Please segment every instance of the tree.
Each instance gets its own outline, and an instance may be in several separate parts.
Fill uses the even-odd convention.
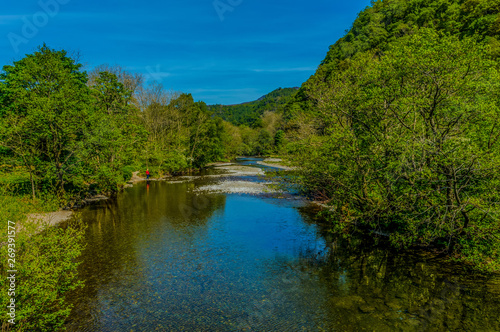
[[[206,129],[203,134],[203,140],[200,141],[197,147],[194,151],[193,160],[193,164],[197,167],[203,167],[209,163],[221,160],[225,155],[226,151],[225,142],[225,131],[222,119],[218,118],[208,120]]]
[[[19,157],[25,160],[25,165],[38,177],[50,183],[54,183],[60,196],[64,196],[66,183],[77,185],[68,175],[77,168],[82,161],[75,158],[82,147],[85,130],[91,125],[89,121],[90,105],[90,91],[86,85],[87,79],[86,73],[79,71],[82,65],[67,56],[65,50],[58,51],[50,49],[45,44],[35,52],[16,62],[11,66],[4,66],[1,76],[2,125],[0,130],[2,139]],[[29,155],[23,156],[18,151],[24,151]]]
[[[124,84],[119,81],[116,75],[106,71],[104,72],[100,72],[93,82],[91,86],[93,94],[96,100],[95,105],[98,109],[104,110],[109,116],[117,113],[127,113],[127,107],[133,92],[125,88]]]
[[[130,92],[132,96],[139,92],[142,88],[142,84],[144,83],[144,78],[141,74],[133,73],[128,71],[124,68],[118,65],[111,66],[107,64],[103,64],[94,68],[94,69],[90,71],[88,75],[89,76],[88,85],[95,85],[96,80],[100,77],[101,73],[106,72],[115,76],[120,83],[123,84],[124,89]]]
[[[90,85],[92,94],[94,110],[91,121],[94,125],[85,132],[88,149],[82,150],[83,157],[88,161],[91,172],[87,175],[89,182],[92,181],[105,191],[115,191],[117,185],[123,181],[123,168],[135,162],[137,152],[146,140],[147,133],[140,124],[138,110],[130,104],[132,97],[132,92],[128,90],[115,74],[108,72],[99,72]]]
[[[257,151],[259,155],[265,155],[270,153],[274,142],[273,143],[273,138],[269,132],[269,131],[263,128],[259,131],[258,136],[258,146]]]
[[[9,241],[10,246],[2,245],[0,251],[3,257],[0,261],[2,272],[0,282],[0,288],[6,290],[0,294],[0,316],[7,317],[12,294],[8,294],[10,281],[7,277],[9,268],[8,255],[15,248],[16,277],[15,298],[15,325],[5,323],[3,327],[10,331],[62,331],[66,319],[70,314],[72,307],[66,299],[68,293],[82,286],[82,282],[77,277],[78,258],[84,248],[84,239],[86,224],[79,222],[69,222],[66,227],[55,227],[47,225],[39,221],[28,221],[25,214],[33,212],[33,204],[11,196],[12,192],[9,188],[1,186],[0,191],[0,214],[4,219],[3,228],[0,232],[2,238],[7,239],[7,220],[15,222],[17,229],[15,242]]]
[[[328,135],[311,139],[302,156],[304,162],[303,179],[305,185],[319,196],[332,200],[335,207],[334,220],[337,229],[345,231],[356,226],[389,233],[391,242],[397,247],[406,247],[416,244],[436,244],[467,261],[471,261],[487,269],[498,269],[500,264],[498,211],[500,176],[500,121],[499,96],[500,80],[496,63],[489,59],[487,48],[469,38],[462,40],[455,36],[443,36],[431,29],[422,29],[419,33],[393,43],[386,53],[381,56],[374,52],[362,53],[342,64],[344,70],[338,71],[311,96],[317,100]]]
[[[277,131],[274,138],[275,147],[277,152],[279,152],[282,148],[285,142],[285,132],[281,129]]]

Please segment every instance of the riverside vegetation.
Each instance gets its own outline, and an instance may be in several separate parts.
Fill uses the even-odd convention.
[[[433,247],[448,254],[454,259],[470,263],[481,270],[498,271],[500,267],[500,224],[499,217],[500,181],[500,85],[499,66],[500,4],[499,0],[409,1],[375,1],[359,16],[352,27],[330,50],[314,76],[305,82],[285,111],[288,138],[295,137],[293,157],[301,169],[296,179],[308,193],[332,205],[334,211],[328,215],[334,230],[347,236],[354,231],[363,230],[388,235],[391,245],[397,248],[416,246]]]
[[[286,156],[298,169],[288,180],[301,185],[302,192],[333,207],[325,215],[331,222],[331,231],[347,237],[358,231],[387,235],[390,245],[398,248],[431,247],[483,271],[498,271],[500,267],[500,224],[499,220],[500,178],[500,88],[499,58],[500,52],[500,0],[376,0],[361,13],[343,38],[333,45],[315,74],[298,89],[280,89],[250,105],[210,106],[194,101],[190,94],[165,91],[160,84],[144,85],[142,77],[118,67],[101,66],[87,74],[76,59],[45,46],[4,68],[0,78],[0,147],[1,215],[22,224],[28,212],[55,209],[94,194],[118,191],[134,170],[150,168],[154,176],[180,173],[237,155],[276,154]],[[20,272],[28,277],[19,280],[17,296],[24,304],[18,308],[19,330],[34,328],[49,331],[60,328],[70,309],[64,302],[64,294],[74,287],[76,264],[74,260],[82,249],[83,225],[72,224],[66,230],[51,228],[35,236],[35,230],[19,235],[17,251]],[[6,271],[6,249],[2,246],[2,270]],[[0,297],[3,309],[9,299],[3,293]],[[51,246],[62,248],[59,252],[47,249]]]
[[[71,309],[64,300],[64,294],[76,287],[76,258],[84,248],[81,242],[85,226],[74,222],[64,229],[45,227],[40,234],[40,225],[27,219],[29,213],[53,211],[65,206],[72,206],[82,200],[100,193],[114,194],[131,178],[133,171],[149,168],[153,176],[182,173],[201,168],[210,162],[229,159],[238,153],[268,153],[274,149],[274,140],[268,130],[274,131],[275,115],[268,112],[263,117],[262,125],[240,128],[214,115],[203,102],[195,102],[190,94],[165,91],[157,82],[145,87],[142,77],[115,66],[103,65],[88,73],[82,70],[82,65],[63,50],[53,50],[44,44],[35,52],[10,65],[5,65],[0,76],[0,203],[0,214],[5,225],[8,220],[15,221],[18,229],[16,244],[16,262],[20,276],[16,286],[16,300],[23,305],[17,306],[15,331],[35,329],[50,331],[60,329]],[[2,275],[6,277],[8,247],[2,244]],[[3,291],[0,300],[3,309],[0,314],[6,317],[5,307],[10,299]],[[0,231],[2,238],[7,239],[7,225]],[[4,290],[8,279],[2,278],[0,285]]]

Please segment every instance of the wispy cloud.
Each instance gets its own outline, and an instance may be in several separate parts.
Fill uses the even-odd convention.
[[[0,15],[0,25],[8,25],[16,22],[22,20],[23,17],[28,15]]]
[[[253,69],[250,71],[257,72],[266,72],[271,73],[290,72],[297,72],[310,71],[314,71],[317,69],[314,67],[296,67],[292,68],[280,68],[260,69]]]
[[[279,0],[271,1],[260,0],[244,1],[238,6],[239,0],[220,0],[226,4],[231,4],[234,10],[226,13],[225,20],[221,22],[212,0],[166,1],[141,2],[134,0],[120,0],[120,11],[115,10],[117,1],[88,0],[83,2],[71,0],[34,0],[30,1],[4,1],[0,15],[0,66],[11,62],[13,55],[29,53],[38,45],[45,43],[54,49],[79,50],[83,56],[82,61],[91,67],[104,63],[118,64],[132,71],[143,74],[146,81],[159,81],[168,89],[193,93],[193,98],[211,103],[231,104],[254,100],[279,87],[299,86],[313,73],[331,44],[341,36],[360,10],[370,4],[370,0],[317,0],[305,4],[300,1]],[[42,28],[41,23],[44,10],[39,4],[60,3],[59,10],[52,6],[57,15],[51,15]]]

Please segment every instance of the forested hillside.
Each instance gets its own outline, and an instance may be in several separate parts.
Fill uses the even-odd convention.
[[[448,253],[451,257],[488,270],[498,270],[500,266],[500,76],[499,68],[500,40],[500,0],[447,0],[411,1],[387,0],[373,2],[371,6],[362,12],[346,35],[334,44],[315,74],[303,85],[285,111],[286,136],[291,142],[287,147],[300,171],[295,181],[302,183],[305,193],[332,206],[331,220],[333,229],[347,236],[354,231],[366,231],[387,235],[392,245],[399,249],[418,245],[429,246]]]
[[[297,92],[298,88],[279,88],[264,96],[255,101],[234,105],[215,105],[209,106],[209,109],[226,121],[227,121],[236,126],[245,125],[252,127],[256,127],[260,126],[260,117],[266,112],[281,112],[286,104],[292,99],[293,95]]]
[[[231,156],[254,155],[268,155],[274,153],[281,153],[285,146],[283,114],[284,108],[292,99],[299,88],[279,88],[264,96],[255,101],[245,103],[236,105],[215,105],[209,106],[209,110],[216,116],[224,120],[225,131],[230,138],[227,142],[226,149],[227,155]]]
[[[287,106],[287,117],[291,118],[302,110],[308,112],[314,112],[315,100],[310,95],[317,85],[325,81],[342,66],[343,60],[349,59],[357,54],[372,50],[378,55],[382,55],[394,41],[402,37],[411,35],[423,27],[431,28],[446,35],[455,35],[461,38],[469,36],[489,46],[488,53],[495,57],[500,56],[500,0],[386,0],[382,1],[373,1],[371,6],[362,11],[344,37],[340,38],[330,49],[314,75],[302,85],[293,102]]]

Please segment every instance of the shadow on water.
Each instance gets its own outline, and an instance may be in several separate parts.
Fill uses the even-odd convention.
[[[86,236],[87,247],[81,259],[80,276],[87,286],[69,297],[75,306],[67,325],[68,331],[244,331],[320,331],[324,330],[357,331],[361,330],[382,331],[499,330],[500,287],[497,279],[470,276],[460,265],[444,264],[441,259],[418,253],[402,253],[388,250],[365,239],[345,240],[333,237],[321,222],[313,218],[314,212],[305,202],[247,195],[208,194],[196,195],[192,190],[209,180],[200,179],[184,183],[153,182],[140,184],[128,189],[114,200],[100,202],[83,210],[83,219],[89,226]]]

